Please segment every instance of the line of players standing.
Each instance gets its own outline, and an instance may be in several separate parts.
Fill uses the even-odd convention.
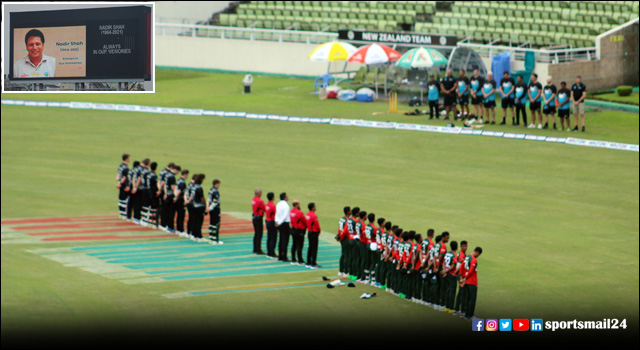
[[[458,242],[451,240],[449,252],[446,246],[450,239],[450,235],[447,231],[434,238],[434,229],[428,229],[426,239],[414,231],[405,231],[383,218],[376,219],[376,215],[356,208],[344,207],[344,216],[339,221],[338,233],[335,238],[342,245],[342,255],[340,259],[339,276],[348,278],[383,289],[400,297],[421,304],[430,306],[437,310],[457,315],[469,319],[474,316],[477,293],[477,259],[482,252],[482,247],[476,247],[472,253],[467,254],[467,241],[461,241],[458,253]]]
[[[214,179],[206,200],[202,184],[205,178],[205,174],[193,174],[190,183],[187,183],[190,170],[184,169],[172,162],[157,175],[157,163],[147,158],[141,161],[134,161],[133,166],[130,170],[128,166],[130,159],[129,154],[123,154],[121,164],[118,169],[116,187],[119,191],[119,216],[144,227],[154,226],[168,232],[203,243],[207,241],[202,235],[202,226],[206,215],[210,215],[209,232],[209,244],[223,244],[219,239],[220,217],[220,180]],[[185,231],[185,208],[188,212],[187,226]]]
[[[500,125],[506,125],[507,111],[511,112],[512,126],[519,126],[521,114],[523,121],[523,125],[529,128],[536,128],[536,114],[538,122],[537,129],[548,129],[551,115],[554,130],[558,129],[556,122],[556,111],[560,120],[559,130],[564,130],[566,121],[566,131],[578,131],[579,116],[581,116],[582,131],[585,132],[584,102],[587,90],[580,76],[576,76],[576,82],[568,90],[566,82],[561,82],[560,90],[552,83],[552,77],[547,77],[547,83],[543,88],[536,73],[532,73],[529,84],[525,84],[522,75],[517,75],[517,83],[508,71],[504,72],[498,87],[492,73],[488,73],[486,78],[479,75],[479,70],[475,68],[471,78],[465,77],[465,70],[460,70],[458,78],[453,77],[452,71],[448,70],[445,77],[439,82],[432,73],[428,81],[423,85],[427,86],[430,115],[430,119],[439,118],[439,97],[441,90],[444,94],[445,120],[449,120],[449,112],[453,108],[454,119],[458,119],[458,105],[460,105],[460,118],[477,119],[478,122],[486,124],[496,124],[495,112],[496,102],[496,93],[502,98],[503,119]],[[527,125],[526,105],[528,100],[531,113],[531,123]],[[575,127],[571,128],[570,112],[573,105],[575,120]],[[474,114],[470,114],[469,105],[470,100],[474,110]],[[546,118],[543,125],[543,113]]]

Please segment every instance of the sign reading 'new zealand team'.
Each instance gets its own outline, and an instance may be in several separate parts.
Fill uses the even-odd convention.
[[[338,30],[339,40],[358,41],[377,43],[404,44],[411,45],[428,46],[432,45],[437,46],[455,46],[457,43],[457,36],[427,34],[402,32],[388,32],[370,31],[348,30]]]

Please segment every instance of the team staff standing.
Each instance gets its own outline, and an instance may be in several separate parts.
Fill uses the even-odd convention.
[[[565,126],[564,125],[566,120],[566,131],[571,131],[570,112],[570,108],[571,104],[570,99],[571,95],[571,91],[566,88],[566,82],[562,81],[560,91],[559,89],[557,96],[558,116],[560,120],[561,129],[564,130]]]
[[[428,89],[428,95],[429,111],[430,115],[429,120],[434,118],[439,119],[439,104],[440,84],[435,78],[434,74],[430,74],[429,81],[427,85]]]
[[[279,240],[279,251],[278,260],[284,262],[289,262],[287,257],[287,253],[289,237],[291,234],[291,229],[290,225],[291,221],[290,214],[290,207],[288,203],[288,195],[284,192],[279,195],[280,201],[276,206],[275,223],[280,235]]]
[[[474,116],[482,120],[484,115],[484,112],[482,104],[483,100],[482,93],[482,88],[485,82],[483,77],[479,76],[479,71],[476,67],[473,71],[473,75],[470,80],[470,87],[471,103],[474,108]]]
[[[253,253],[263,255],[264,253],[261,248],[262,238],[263,233],[264,229],[263,222],[263,218],[265,214],[266,208],[264,202],[261,198],[262,194],[262,190],[260,188],[256,188],[254,192],[254,197],[252,200],[252,220],[254,229],[253,248]]]
[[[469,79],[465,75],[465,71],[461,69],[459,72],[459,78],[457,79],[458,101],[460,105],[460,110],[463,119],[469,116],[469,97],[470,83]],[[457,117],[457,113],[454,112],[454,118]]]
[[[275,196],[273,192],[268,192],[267,197],[268,201],[265,207],[265,220],[267,231],[267,257],[272,258],[277,258],[275,251],[277,240],[277,233],[278,233],[275,221],[276,206],[273,201]]]
[[[519,126],[520,120],[520,114],[522,114],[523,126],[527,126],[526,102],[528,97],[527,94],[527,85],[525,84],[521,75],[518,75],[517,79],[517,83],[515,87],[515,99],[516,121],[515,126]]]
[[[537,74],[533,73],[530,80],[528,87],[528,94],[530,102],[530,106],[532,122],[528,128],[535,128],[536,114],[538,115],[538,119],[539,121],[538,125],[538,129],[542,129],[541,99],[542,91],[542,86],[537,80],[538,77]]]
[[[452,106],[454,111],[454,118],[457,116],[456,91],[457,84],[455,79],[452,74],[452,70],[447,70],[446,75],[441,81],[441,89],[444,93],[444,104],[446,112],[445,120],[449,120],[449,113]]]
[[[542,99],[543,99],[544,105],[543,113],[545,117],[545,123],[542,129],[548,129],[549,115],[551,115],[553,119],[553,129],[555,130],[557,129],[556,122],[556,115],[555,117],[556,110],[556,106],[555,102],[557,91],[556,86],[552,82],[552,78],[550,75],[547,79],[547,85],[544,87]]]
[[[484,100],[483,106],[485,111],[486,117],[484,124],[495,124],[495,99],[496,83],[493,78],[493,75],[490,71],[487,75],[487,78],[483,86],[482,91],[482,96]]]
[[[514,104],[514,91],[515,81],[510,75],[508,71],[505,71],[503,77],[500,82],[500,88],[499,88],[502,101],[503,119],[500,125],[506,125],[507,108],[510,110],[512,119],[512,125],[515,125]]]
[[[576,81],[572,86],[571,93],[571,98],[573,102],[574,113],[575,119],[575,127],[572,131],[578,131],[578,124],[579,120],[578,117],[581,116],[582,126],[582,132],[586,131],[585,130],[585,122],[584,109],[585,107],[584,100],[586,97],[586,92],[587,90],[585,84],[582,83],[581,76],[577,76]]]

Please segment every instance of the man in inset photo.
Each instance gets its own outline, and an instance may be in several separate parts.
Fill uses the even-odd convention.
[[[54,58],[43,54],[45,41],[43,33],[37,29],[31,29],[25,36],[26,49],[29,55],[14,62],[14,78],[49,78],[55,76],[56,63]]]

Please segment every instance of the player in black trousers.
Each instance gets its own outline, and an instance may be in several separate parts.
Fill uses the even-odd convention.
[[[140,165],[140,161],[134,161],[132,169],[128,173],[128,179],[130,191],[129,199],[127,209],[127,219],[134,221],[136,220],[136,211],[138,207],[139,201],[139,195],[136,195],[137,189],[134,187],[137,181]],[[138,210],[138,220],[140,214]]]
[[[291,234],[291,227],[290,208],[288,204],[288,195],[284,192],[280,194],[280,202],[276,206],[276,213],[275,218],[276,226],[279,232],[279,243],[278,260],[284,262],[289,262],[287,256],[287,252],[289,237]]]
[[[306,267],[313,269],[322,268],[317,263],[318,239],[321,231],[317,215],[315,214],[316,208],[315,203],[309,203],[308,208],[309,210],[306,217],[307,224],[309,245],[308,250],[307,259],[307,263]]]
[[[256,188],[254,192],[254,197],[252,200],[252,221],[254,229],[253,249],[253,253],[261,255],[265,254],[262,250],[261,246],[263,233],[264,229],[263,218],[265,214],[266,208],[264,203],[261,198],[262,194],[262,190],[260,188]]]
[[[148,178],[150,171],[150,159],[146,158],[141,162],[140,170],[138,174],[138,178],[134,186],[137,188],[137,192],[140,197],[140,224],[144,226],[148,226],[149,207],[148,206],[150,203],[148,196],[149,190],[148,182]]]
[[[169,173],[172,173],[172,169],[174,169],[175,165],[173,162],[170,162],[165,169],[162,170],[159,175],[159,185],[158,183],[159,191],[159,204],[158,213],[160,213],[160,228],[166,229],[167,224],[164,222],[165,218],[163,214],[164,210],[164,205],[165,199],[164,201],[165,188],[166,178]]]
[[[193,237],[193,229],[194,207],[194,201],[193,201],[195,190],[196,180],[200,174],[193,174],[191,181],[186,187],[184,197],[184,201],[188,212],[187,227],[186,236],[185,234],[181,235],[186,238]]]
[[[163,224],[168,232],[174,232],[175,214],[175,205],[177,189],[177,182],[175,176],[182,169],[177,165],[169,171],[165,179],[164,192],[165,193],[163,197],[164,201],[162,210]]]
[[[157,162],[152,162],[149,166],[149,170],[145,176],[145,181],[147,188],[145,192],[145,210],[144,217],[146,225],[154,225],[157,227],[158,190],[157,185],[157,175],[155,172],[157,168]]]
[[[292,256],[292,264],[305,265],[305,263],[302,257],[302,253],[304,242],[304,237],[307,226],[306,218],[304,214],[300,209],[300,204],[298,200],[294,200],[292,203],[293,207],[290,214],[292,230],[292,246],[291,250]]]
[[[210,217],[209,232],[209,244],[223,244],[223,242],[219,240],[219,234],[221,213],[220,204],[220,193],[219,195],[220,180],[214,179],[212,183],[213,186],[209,192],[208,197],[208,201],[207,214],[208,212]]]
[[[195,179],[194,184],[192,188],[192,214],[190,214],[192,219],[191,224],[191,240],[202,240],[202,235],[201,231],[205,213],[206,209],[206,201],[204,195],[204,191],[201,185],[205,177],[205,174],[198,174]]]
[[[177,187],[176,201],[175,201],[174,205],[176,216],[176,233],[182,235],[184,234],[185,208],[185,193],[187,185],[186,180],[189,174],[189,170],[186,169],[181,171],[181,177],[177,181],[176,187]]]
[[[278,232],[275,223],[275,217],[276,207],[273,202],[274,198],[274,193],[270,191],[267,195],[268,203],[267,201],[265,212],[265,222],[267,230],[267,257],[274,259],[277,258],[275,253],[275,249],[277,241],[277,236]]]
[[[118,167],[117,178],[117,182],[116,187],[119,191],[118,200],[119,198],[118,206],[119,214],[120,218],[125,218],[127,214],[127,205],[129,197],[129,192],[130,190],[128,180],[128,174],[129,170],[128,165],[130,158],[129,154],[122,154],[122,164]]]

